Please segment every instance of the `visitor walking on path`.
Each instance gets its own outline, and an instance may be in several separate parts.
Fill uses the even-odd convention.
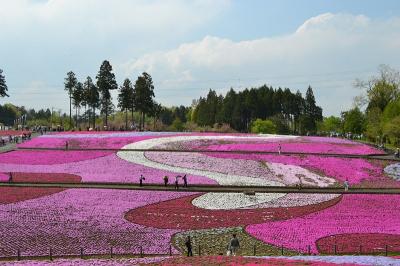
[[[397,147],[395,154],[394,153],[395,157],[395,158],[399,158],[400,156],[400,149],[398,148]]]
[[[348,191],[349,187],[349,183],[347,179],[344,181],[344,187],[345,191]]]
[[[187,236],[187,238],[185,244],[187,248],[187,256],[193,256],[192,249],[191,239],[190,236]]]
[[[163,179],[164,181],[164,186],[167,186],[168,184],[169,179],[167,175],[165,175]]]
[[[234,237],[230,240],[229,247],[230,255],[236,256],[236,254],[239,248],[240,248],[240,244],[238,238],[237,239],[236,234],[231,235]]]
[[[188,187],[187,179],[187,175],[185,174],[182,179],[183,179],[184,184],[183,187]]]
[[[67,140],[65,143],[65,149],[67,152],[69,144]]]
[[[175,185],[175,189],[178,190],[179,188],[179,178],[182,176],[178,175],[176,176]]]
[[[8,182],[12,182],[13,181],[12,178],[12,172],[9,172],[9,178]]]
[[[279,156],[281,153],[282,148],[280,142],[278,146],[278,150]]]
[[[145,177],[142,175],[141,174],[139,181],[139,185],[142,186],[143,184],[143,180],[145,180]]]

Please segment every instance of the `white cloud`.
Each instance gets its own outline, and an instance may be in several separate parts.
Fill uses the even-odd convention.
[[[187,35],[199,28],[204,27],[230,6],[230,0],[196,0],[192,1],[178,0],[48,0],[0,0],[0,68],[4,70],[11,98],[0,99],[0,103],[10,101],[14,103],[36,108],[47,107],[49,101],[43,99],[51,99],[51,104],[65,110],[69,109],[66,95],[63,89],[63,79],[68,71],[73,70],[81,80],[88,75],[94,77],[101,63],[105,59],[110,60],[120,83],[126,76],[120,71],[119,67],[126,58],[136,58],[147,52],[168,47],[174,47],[184,40]],[[32,100],[27,96],[31,89],[35,80],[45,80],[41,90],[32,95]],[[186,71],[185,78],[190,80],[190,72]]]
[[[156,83],[159,95],[163,97],[165,103],[176,104],[177,98],[184,99],[183,94],[192,88],[191,97],[195,97],[209,88],[214,88],[224,93],[229,86],[239,87],[260,85],[265,83],[277,86],[285,86],[304,91],[310,83],[313,87],[318,101],[324,109],[326,114],[339,114],[341,110],[347,108],[351,105],[352,97],[358,93],[352,86],[352,81],[358,77],[364,78],[372,73],[380,63],[390,64],[397,68],[400,57],[400,18],[393,18],[384,20],[373,20],[363,15],[339,14],[327,13],[311,18],[303,23],[296,31],[290,34],[273,38],[265,38],[235,42],[231,40],[212,36],[207,36],[197,42],[182,44],[175,49],[150,53],[130,62],[126,63],[123,67],[128,74],[135,74],[145,70],[151,73]],[[186,80],[182,79],[190,72],[190,79]]]

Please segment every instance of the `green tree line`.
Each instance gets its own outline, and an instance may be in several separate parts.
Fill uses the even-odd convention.
[[[317,129],[317,122],[322,120],[322,108],[316,105],[315,99],[311,85],[308,88],[304,99],[300,92],[292,93],[289,88],[281,89],[282,88],[275,89],[265,85],[257,88],[246,89],[237,93],[234,89],[230,89],[225,96],[219,95],[213,90],[209,91],[206,97],[200,97],[194,104],[194,108],[191,117],[192,121],[201,126],[212,126],[215,124],[227,124],[236,131],[247,132],[253,128],[253,132],[274,133],[286,134],[291,133],[300,134],[315,133]],[[265,123],[270,125],[266,127],[259,127],[260,123]]]
[[[355,86],[361,90],[361,94],[354,99],[354,106],[349,110],[342,112],[341,117],[325,119],[321,126],[321,131],[325,130],[328,128],[341,132],[362,135],[370,141],[381,143],[390,143],[399,146],[400,142],[400,75],[398,71],[386,65],[381,65],[378,70],[378,75],[374,76],[367,80],[356,80]]]

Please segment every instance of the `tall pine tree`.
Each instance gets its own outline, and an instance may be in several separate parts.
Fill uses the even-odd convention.
[[[72,94],[73,104],[75,108],[76,114],[75,113],[76,118],[75,125],[77,129],[79,125],[78,121],[79,119],[79,113],[82,101],[82,99],[84,95],[84,90],[83,85],[81,82],[77,82],[75,89],[74,89]]]
[[[317,106],[316,103],[312,88],[309,86],[307,90],[306,95],[304,102],[304,107],[302,123],[303,133],[308,132],[315,132],[317,128],[317,121],[321,121],[322,119],[322,111],[321,107]]]
[[[100,105],[100,96],[98,90],[96,86],[93,82],[90,76],[88,76],[84,84],[85,96],[85,101],[91,110],[89,117],[89,126],[90,124],[90,115],[92,116],[93,128],[95,128],[96,110]]]
[[[120,88],[118,96],[118,106],[121,110],[121,111],[125,112],[125,128],[127,131],[128,127],[128,110],[131,108],[132,104],[132,100],[134,95],[133,92],[133,87],[131,82],[129,79],[125,79],[125,80],[123,84]]]
[[[0,71],[0,97],[9,97],[8,93],[7,95],[8,88],[6,84],[5,77],[3,74],[3,70],[1,68]]]
[[[135,83],[134,98],[134,104],[137,110],[141,111],[141,115],[140,128],[144,130],[145,116],[145,115],[151,113],[151,112],[153,108],[154,100],[153,102],[154,94],[154,87],[151,76],[147,73],[145,72],[140,76],[139,76]]]
[[[73,91],[77,83],[77,80],[74,72],[71,71],[67,73],[67,78],[66,76],[64,84],[65,86],[65,91],[67,91],[69,96],[70,104],[70,110],[69,114],[70,118],[69,121],[69,125],[71,128],[73,124],[72,121],[72,97]]]
[[[100,99],[101,107],[101,113],[105,115],[105,125],[108,129],[108,116],[112,110],[113,107],[111,93],[112,90],[116,90],[118,87],[115,77],[114,73],[112,73],[112,67],[109,61],[105,60],[100,67],[100,69],[97,76],[96,75],[97,81],[97,86],[101,95]]]

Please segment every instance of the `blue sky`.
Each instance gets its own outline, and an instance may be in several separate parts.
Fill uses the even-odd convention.
[[[156,89],[156,100],[168,106],[180,104],[190,105],[192,99],[206,94],[210,87],[223,94],[231,87],[238,89],[266,84],[290,88],[304,93],[309,84],[313,87],[318,103],[324,108],[324,115],[339,115],[341,111],[351,107],[353,97],[360,93],[352,84],[356,78],[366,79],[375,74],[380,63],[400,69],[400,3],[394,0],[378,1],[365,0],[329,1],[322,0],[238,1],[229,0],[211,1],[156,0],[118,1],[94,0],[58,0],[52,1],[0,0],[0,29],[0,67],[4,70],[11,98],[0,99],[0,103],[9,102],[34,108],[51,107],[68,110],[68,102],[63,87],[63,79],[68,71],[73,70],[82,81],[88,74],[94,78],[103,59],[111,61],[120,85],[125,77],[134,80],[143,71],[149,72],[153,77]]]

